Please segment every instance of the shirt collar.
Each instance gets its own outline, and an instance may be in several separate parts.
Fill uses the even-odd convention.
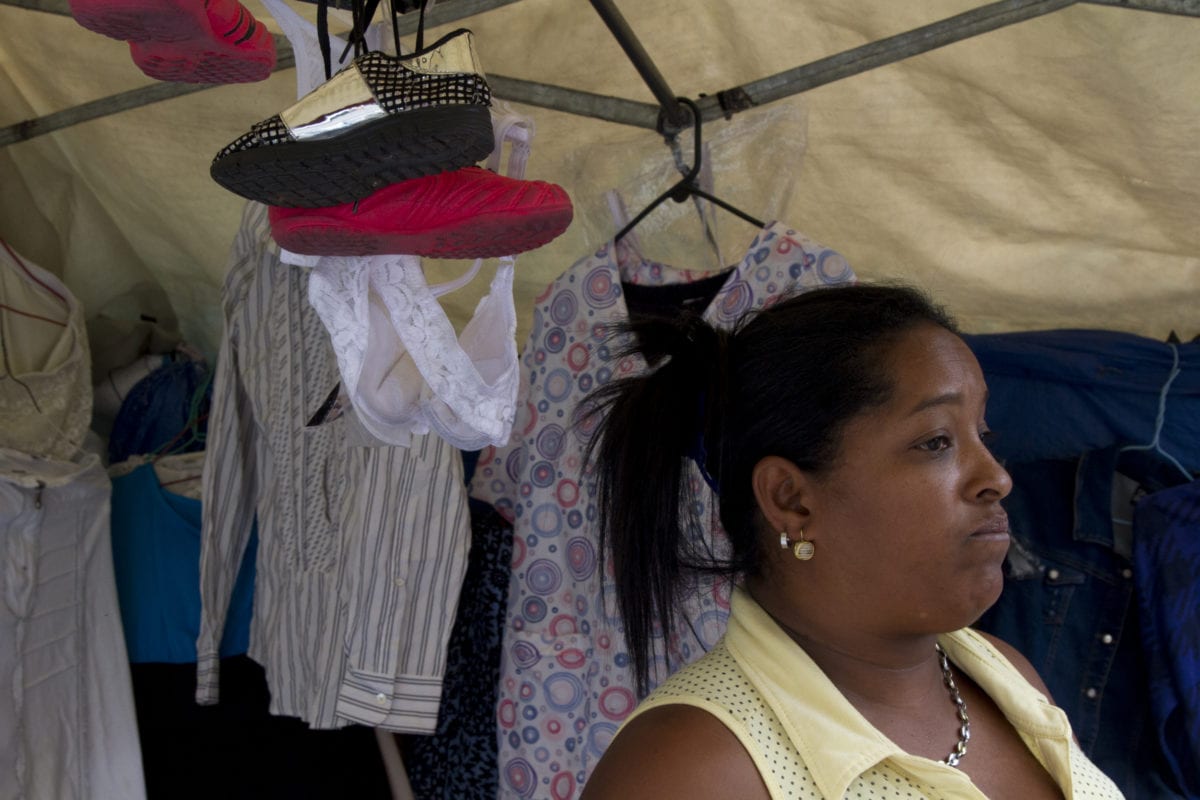
[[[1182,479],[1175,466],[1152,450],[1138,448],[1130,449],[1114,446],[1086,453],[1079,460],[1076,473],[1075,494],[1075,513],[1073,535],[1075,540],[1089,542],[1113,548],[1115,539],[1112,517],[1112,499],[1114,476],[1119,472],[1137,481],[1152,493],[1179,483]]]
[[[877,764],[887,759],[910,773],[944,787],[953,796],[981,796],[964,772],[905,752],[863,717],[803,650],[760,607],[744,589],[735,586],[726,641],[727,648],[765,701],[775,711],[790,739],[796,747],[824,797],[842,797],[854,780]],[[1040,753],[1054,775],[1070,774],[1066,764],[1070,732],[1065,714],[1024,680],[1014,680],[1014,669],[979,633],[966,629],[938,637],[951,660],[968,675],[994,700],[1025,739],[1039,743]]]

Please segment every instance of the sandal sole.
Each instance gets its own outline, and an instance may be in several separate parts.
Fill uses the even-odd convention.
[[[206,38],[212,42],[227,41],[232,45],[253,34],[257,21],[249,11],[236,0],[122,0],[70,0],[71,14],[79,24],[90,30],[112,38],[132,42],[150,42],[171,43]]]
[[[274,48],[248,52],[205,47],[189,48],[176,45],[153,43],[146,45],[130,42],[132,60],[147,76],[161,81],[220,84],[262,81],[269,77],[275,66]]]
[[[490,112],[486,106],[454,106],[408,111],[363,125],[357,130],[329,139],[281,143],[233,153],[214,161],[209,172],[216,182],[240,196],[275,206],[305,208],[337,205],[363,199],[384,186],[473,164],[487,157],[494,146]]]
[[[433,258],[465,259],[486,258],[514,255],[541,247],[563,233],[570,224],[573,214],[571,206],[542,210],[522,215],[506,212],[477,216],[440,229],[409,232],[375,232],[353,229],[354,224],[327,217],[293,218],[272,226],[273,237],[280,246],[295,253],[330,256],[360,256],[394,254],[407,254]]]

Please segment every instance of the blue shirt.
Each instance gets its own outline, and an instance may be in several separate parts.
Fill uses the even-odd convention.
[[[126,644],[131,662],[195,663],[200,622],[199,558],[200,554],[201,501],[166,492],[159,484],[152,464],[146,463],[128,474],[114,479],[111,510],[113,561]],[[220,648],[221,657],[244,654],[248,649],[253,600],[257,538],[254,533],[240,566]]]

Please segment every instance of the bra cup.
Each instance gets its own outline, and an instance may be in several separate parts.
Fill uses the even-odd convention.
[[[470,360],[478,379],[479,394],[476,405],[472,406],[478,413],[475,419],[464,419],[447,404],[435,398],[428,408],[430,423],[434,430],[449,441],[458,441],[460,449],[477,450],[489,444],[502,445],[507,443],[507,432],[511,430],[518,390],[518,356],[514,339],[516,322],[512,291],[513,271],[512,261],[502,260],[488,294],[481,300],[459,339],[459,344]],[[484,414],[495,414],[493,421],[481,419]]]
[[[428,433],[428,427],[420,424],[421,402],[421,391],[424,381],[392,325],[387,310],[377,295],[371,290],[368,303],[369,310],[367,344],[361,373],[351,393],[353,403],[364,423],[370,429],[377,426],[385,430],[392,427],[405,427],[417,434]],[[391,353],[391,358],[381,357]]]
[[[363,259],[329,259],[314,271],[309,297],[331,333],[342,374],[361,422],[372,435],[386,442],[405,442],[410,433],[422,434],[434,430],[448,442],[462,449],[478,449],[486,444],[506,442],[515,412],[518,372],[512,292],[513,270],[511,262],[501,262],[487,296],[479,303],[460,340],[425,279],[418,258],[410,256],[382,256]]]

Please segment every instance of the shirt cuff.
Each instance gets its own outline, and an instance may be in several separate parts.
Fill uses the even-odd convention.
[[[219,696],[220,660],[218,651],[213,651],[198,654],[197,665],[197,678],[195,700],[198,705],[214,705],[218,703]]]
[[[443,683],[441,676],[403,675],[392,677],[364,672],[347,668],[339,691],[336,714],[347,721],[398,732],[422,734],[430,734],[436,731]]]

